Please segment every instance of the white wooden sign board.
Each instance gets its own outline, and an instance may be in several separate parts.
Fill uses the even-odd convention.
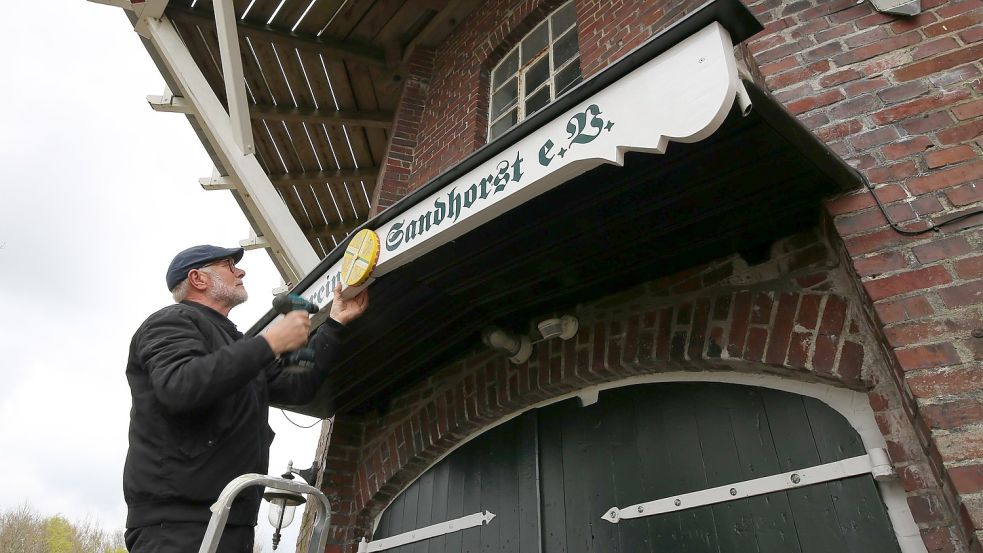
[[[740,85],[731,39],[724,26],[714,22],[537,130],[488,161],[439,190],[375,230],[381,241],[381,253],[371,280],[359,287],[342,291],[347,298],[376,279],[565,182],[604,163],[623,165],[625,151],[664,154],[669,141],[692,143],[706,138],[718,129],[728,115]],[[322,308],[331,302],[335,285],[340,279],[341,260],[310,286],[299,293]]]

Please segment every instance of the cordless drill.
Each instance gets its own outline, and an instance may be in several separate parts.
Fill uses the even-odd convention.
[[[273,307],[276,312],[284,316],[291,311],[304,310],[311,314],[316,314],[319,310],[318,306],[310,302],[304,298],[296,294],[291,293],[289,294],[281,294],[274,297],[273,302]],[[283,357],[284,366],[299,366],[306,369],[314,366],[315,357],[313,349],[308,347],[304,347],[287,354]]]

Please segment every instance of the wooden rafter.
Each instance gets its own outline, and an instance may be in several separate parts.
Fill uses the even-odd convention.
[[[251,107],[250,112],[251,118],[259,120],[295,122],[320,123],[331,125],[344,125],[361,127],[384,128],[391,128],[394,116],[392,112],[377,111],[373,112],[316,109],[311,107],[303,107],[275,106],[267,104],[259,104]]]
[[[456,25],[479,4],[479,0],[450,0],[438,3],[434,7],[439,9],[438,13],[427,24],[405,47],[402,54],[402,63],[407,63],[413,52],[419,46],[429,47],[435,45],[445,38]]]
[[[352,182],[362,180],[368,182],[374,182],[378,174],[378,168],[368,168],[366,169],[350,169],[344,170],[278,174],[270,175],[271,182],[277,187],[295,185],[307,185],[327,183],[334,184],[340,184],[344,182]]]

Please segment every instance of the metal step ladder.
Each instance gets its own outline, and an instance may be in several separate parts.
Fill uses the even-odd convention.
[[[331,514],[329,501],[321,491],[307,484],[283,478],[257,474],[246,474],[231,481],[223,490],[218,499],[211,507],[212,514],[198,553],[215,553],[227,522],[233,502],[238,495],[245,489],[252,486],[261,486],[315,497],[316,513],[309,551],[318,553],[324,551]]]

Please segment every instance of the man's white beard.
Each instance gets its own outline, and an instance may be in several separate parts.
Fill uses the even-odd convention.
[[[211,299],[221,304],[226,306],[230,309],[245,302],[248,298],[248,294],[245,288],[227,284],[222,278],[212,277],[212,286],[208,289],[208,294]]]

